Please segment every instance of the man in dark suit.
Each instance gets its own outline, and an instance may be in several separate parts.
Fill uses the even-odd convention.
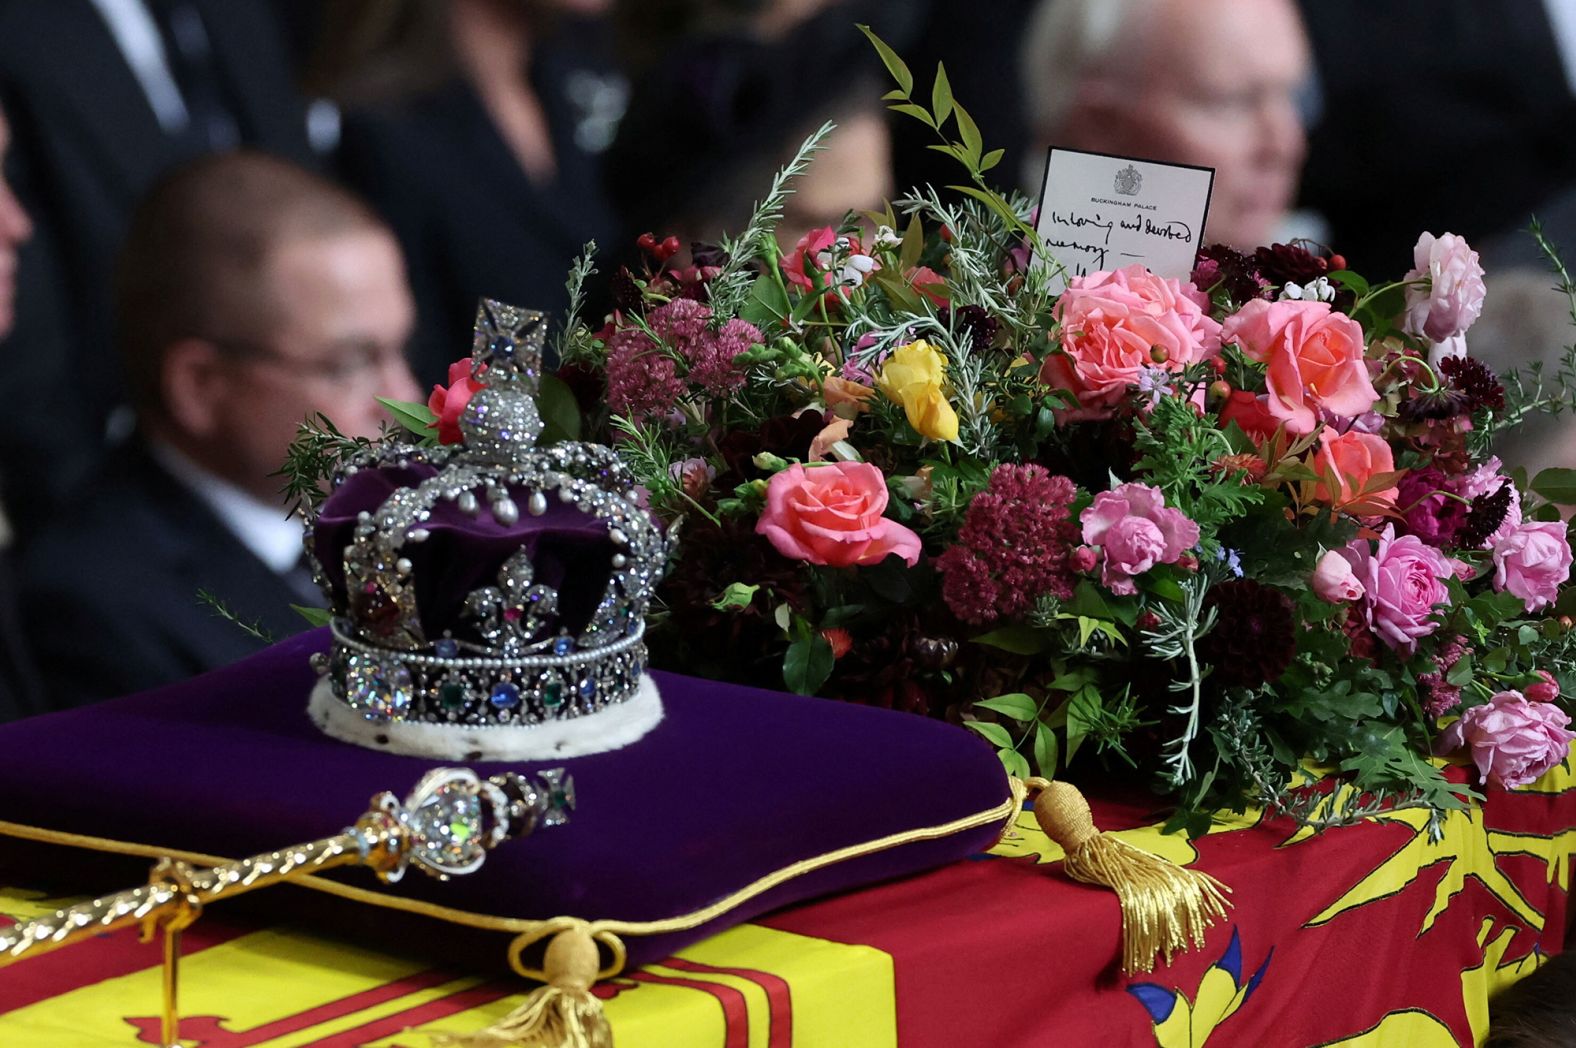
[[[25,550],[22,568],[28,634],[44,674],[47,705],[60,709],[160,684],[220,666],[305,626],[290,604],[318,602],[301,565],[301,523],[289,517],[276,472],[301,420],[322,412],[348,435],[376,435],[382,417],[377,394],[410,401],[419,395],[403,354],[416,318],[398,245],[386,226],[355,198],[319,177],[277,159],[243,151],[196,160],[158,183],[133,217],[116,286],[119,340],[139,423],[136,435]]]
[[[34,395],[0,417],[0,455],[33,496],[17,510],[41,504],[78,478],[103,446],[107,421],[126,396],[112,345],[110,289],[114,260],[133,207],[156,177],[184,159],[247,144],[305,163],[310,159],[303,105],[290,81],[290,72],[269,5],[200,0],[0,0],[0,98],[14,129],[19,194],[38,228],[30,255],[23,259],[22,283],[38,288],[26,296],[0,364],[0,377],[9,389],[25,386]],[[30,471],[26,451],[46,420],[52,442],[50,469]]]
[[[0,723],[33,712],[38,702],[36,674],[21,643],[10,557],[11,533],[3,512],[0,508]],[[21,250],[31,237],[33,226],[7,181],[7,169],[10,135],[4,113],[0,111],[0,342],[4,341],[14,319],[18,287],[16,277]]]

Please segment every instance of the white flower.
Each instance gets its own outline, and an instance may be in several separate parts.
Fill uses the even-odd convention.
[[[1326,277],[1321,276],[1305,285],[1301,285],[1289,281],[1284,285],[1280,295],[1280,300],[1300,300],[1330,302],[1334,300],[1336,292]]]
[[[874,259],[867,255],[855,254],[849,256],[838,272],[838,281],[841,286],[850,287],[858,287],[862,285],[867,274],[873,271],[877,267]]]
[[[900,246],[902,242],[902,237],[896,233],[892,227],[881,224],[876,232],[872,246],[877,250],[894,249]]]

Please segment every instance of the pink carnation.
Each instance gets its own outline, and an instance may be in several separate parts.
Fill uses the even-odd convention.
[[[1137,483],[1128,483],[1098,495],[1080,517],[1084,543],[1103,548],[1102,584],[1114,594],[1130,595],[1136,592],[1135,577],[1162,563],[1174,563],[1199,540],[1199,526],[1179,510],[1164,506],[1163,495],[1157,487]]]
[[[1372,551],[1367,540],[1356,539],[1340,552],[1352,567],[1354,577],[1364,591],[1359,607],[1365,624],[1388,647],[1409,654],[1415,650],[1418,639],[1434,632],[1440,624],[1432,617],[1435,607],[1449,602],[1445,581],[1454,575],[1449,559],[1412,534],[1395,538],[1393,525],[1387,525]]]
[[[1447,233],[1437,238],[1426,232],[1421,235],[1414,248],[1414,268],[1406,274],[1406,281],[1426,281],[1406,287],[1405,329],[1412,334],[1423,336],[1438,344],[1465,333],[1480,314],[1485,296],[1484,273],[1476,252],[1458,235]]]
[[[1081,406],[1069,414],[1073,418],[1106,418],[1146,368],[1159,367],[1172,372],[1219,354],[1221,326],[1207,314],[1208,300],[1191,284],[1157,276],[1137,263],[1112,272],[1097,272],[1074,278],[1052,311],[1060,326],[1062,352],[1049,355],[1042,366],[1041,378],[1049,385],[1074,392]]]
[[[1568,730],[1570,717],[1553,703],[1529,702],[1520,691],[1503,691],[1494,695],[1488,703],[1467,709],[1440,737],[1439,748],[1443,753],[1466,748],[1484,781],[1510,789],[1530,783],[1563,761],[1576,734]]]
[[[890,554],[897,554],[911,566],[918,561],[922,545],[918,535],[904,525],[883,516],[889,498],[885,478],[878,467],[867,463],[833,462],[809,467],[796,464],[773,475],[767,486],[767,504],[755,528],[786,558],[837,567],[877,564]]]
[[[1552,604],[1558,595],[1559,587],[1568,580],[1572,563],[1572,551],[1567,539],[1566,523],[1557,521],[1524,521],[1496,543],[1492,552],[1495,569],[1493,584],[1496,591],[1507,591],[1523,600],[1526,611],[1533,612]]]

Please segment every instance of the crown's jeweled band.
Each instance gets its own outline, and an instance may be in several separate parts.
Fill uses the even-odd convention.
[[[336,697],[371,721],[412,721],[473,726],[532,725],[589,715],[625,701],[635,694],[647,665],[643,621],[633,623],[629,635],[604,647],[556,655],[539,655],[514,658],[482,657],[442,657],[377,648],[351,636],[344,622],[333,621],[334,647],[326,668]]]

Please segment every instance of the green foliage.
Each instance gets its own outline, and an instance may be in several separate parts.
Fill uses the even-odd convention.
[[[285,463],[272,475],[284,478],[281,493],[289,504],[291,515],[305,515],[316,510],[326,496],[330,479],[355,456],[372,448],[374,442],[363,437],[350,438],[341,433],[330,419],[321,413],[302,422],[287,452]]]

